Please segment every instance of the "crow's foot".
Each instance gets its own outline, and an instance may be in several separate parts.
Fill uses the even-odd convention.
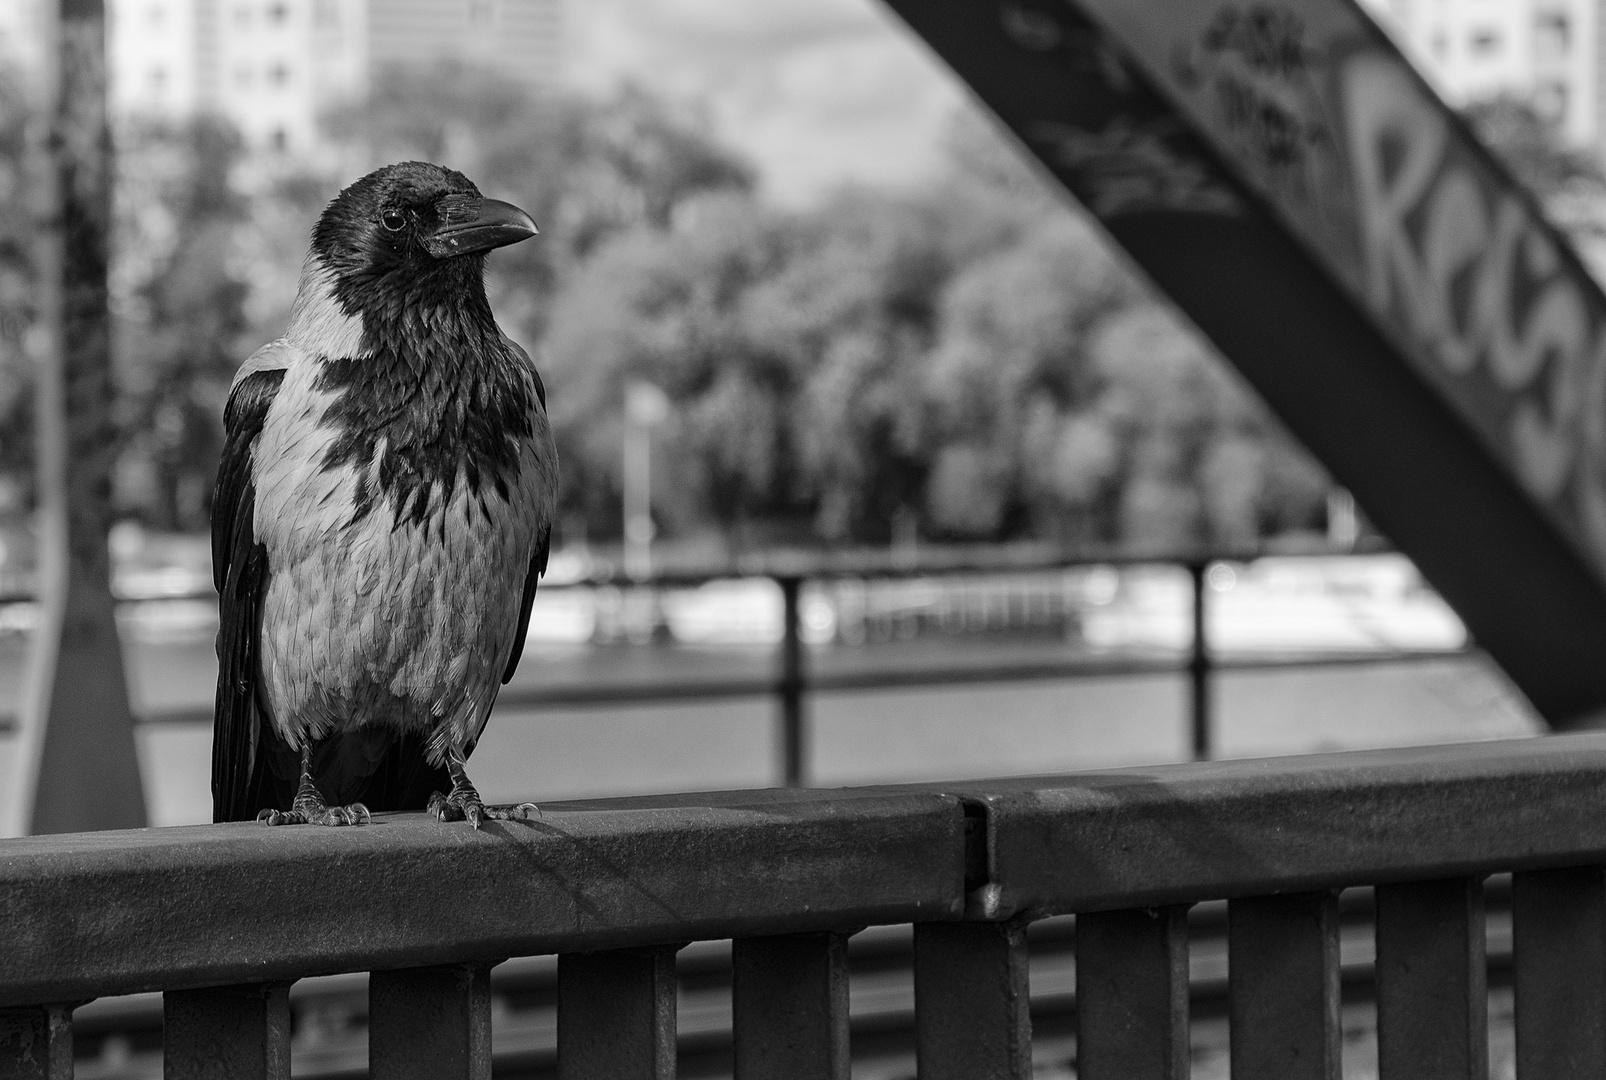
[[[435,791],[428,801],[427,810],[440,821],[468,821],[474,829],[479,829],[484,820],[528,820],[532,816],[541,814],[535,803],[525,802],[517,804],[486,806],[472,785],[455,785],[449,796]]]
[[[287,811],[263,809],[256,820],[270,826],[303,824],[326,826],[353,826],[368,824],[372,815],[361,802],[343,806],[328,807],[319,797],[307,798],[303,793],[293,801],[291,809]]]

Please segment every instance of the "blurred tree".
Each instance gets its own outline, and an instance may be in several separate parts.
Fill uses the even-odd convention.
[[[1599,162],[1591,152],[1567,147],[1556,124],[1542,117],[1531,102],[1507,93],[1470,104],[1461,112],[1480,139],[1486,144],[1518,180],[1543,199],[1583,187],[1599,191],[1606,190],[1606,179]]]
[[[26,346],[27,331],[33,320],[33,244],[29,205],[24,191],[29,180],[26,158],[26,131],[31,106],[14,72],[0,69],[0,516],[5,516],[30,503],[34,479],[33,381]]]
[[[667,231],[645,222],[605,243],[572,275],[556,301],[550,329],[542,350],[552,385],[563,388],[550,399],[564,467],[564,503],[600,529],[616,529],[619,484],[620,415],[625,382],[638,378],[657,384],[677,406],[655,465],[655,503],[670,529],[688,530],[708,520],[733,529],[747,519],[785,513],[790,485],[789,423],[778,406],[794,388],[790,373],[772,352],[755,347],[744,332],[740,306],[754,283],[774,274],[798,239],[790,221],[766,212],[746,195],[724,195],[689,203]]]
[[[745,194],[691,198],[663,223],[646,216],[579,258],[556,297],[543,355],[555,387],[553,417],[565,460],[565,505],[605,535],[618,529],[619,414],[626,380],[649,379],[678,407],[661,438],[657,512],[668,534],[715,526],[745,542],[887,542],[895,520],[917,517],[922,532],[939,539],[996,540],[1031,535],[1069,542],[1121,542],[1150,547],[1252,542],[1266,533],[1319,521],[1326,481],[1199,338],[1146,293],[1087,217],[1057,200],[988,128],[967,118],[952,135],[953,166],[940,183],[912,194],[847,191],[806,213],[780,214]]]
[[[752,169],[713,140],[700,120],[633,89],[601,103],[543,95],[461,66],[429,72],[386,71],[368,105],[329,118],[362,159],[252,176],[248,194],[238,192],[238,140],[218,125],[133,126],[120,134],[117,261],[114,270],[125,447],[119,487],[125,508],[162,527],[203,528],[224,396],[234,366],[254,347],[282,331],[312,221],[340,184],[377,163],[421,156],[463,169],[485,190],[531,208],[546,233],[491,260],[491,294],[504,325],[533,349],[547,374],[564,468],[564,511],[597,535],[619,534],[620,411],[626,381],[649,379],[678,406],[658,433],[657,514],[667,534],[720,530],[742,542],[888,542],[895,521],[913,521],[932,538],[991,540],[1025,536],[1146,546],[1251,540],[1318,521],[1326,482],[1201,341],[1150,297],[1090,220],[1054,192],[984,120],[966,113],[953,124],[946,173],[918,192],[844,191],[808,212],[779,212],[754,197]],[[8,292],[7,222],[0,214],[0,349],[7,348],[7,303],[25,304],[25,287]],[[0,369],[0,408],[20,399],[21,364]],[[0,185],[5,178],[8,129],[0,128]]]
[[[340,163],[345,175],[325,181],[312,214],[354,175],[397,160],[426,159],[463,171],[488,195],[509,199],[530,212],[543,230],[542,242],[511,247],[491,261],[488,284],[501,321],[528,344],[544,335],[548,301],[562,276],[608,237],[642,223],[662,229],[685,200],[710,191],[750,191],[754,180],[752,169],[714,141],[700,119],[638,89],[626,88],[605,101],[534,92],[525,84],[463,64],[447,63],[426,71],[411,66],[382,69],[366,104],[335,112],[326,121],[331,134],[342,143],[363,148],[364,160]]]
[[[1088,367],[1088,335],[1102,318],[1139,298],[1134,282],[1110,257],[1108,245],[1085,219],[1062,209],[1014,244],[974,261],[957,275],[944,294],[941,339],[931,356],[926,386],[942,417],[941,436],[966,450],[964,456],[937,458],[944,483],[930,490],[927,509],[934,530],[958,537],[990,538],[1035,524],[1063,538],[1089,539],[1089,514],[1079,524],[1045,522],[1040,501],[1057,490],[1053,461],[1064,458],[1068,447],[1043,445],[1054,417],[1084,405],[1097,387],[1096,373]],[[967,491],[956,479],[963,474],[979,485]],[[985,468],[942,463],[970,461],[989,463]]]
[[[1599,280],[1606,280],[1606,174],[1594,152],[1568,146],[1558,125],[1542,116],[1530,101],[1506,94],[1468,105],[1462,112],[1476,133],[1508,170],[1537,196],[1549,220],[1566,233]]]
[[[255,344],[243,340],[249,289],[236,262],[236,246],[246,202],[231,186],[230,174],[243,149],[238,134],[222,122],[204,117],[184,126],[139,123],[121,134],[118,159],[118,256],[114,289],[119,325],[117,360],[123,445],[118,488],[123,511],[137,513],[158,529],[204,531],[209,518],[211,492],[222,443],[221,412],[235,368]]]

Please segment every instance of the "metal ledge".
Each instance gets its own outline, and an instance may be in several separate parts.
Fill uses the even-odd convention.
[[[985,809],[992,917],[1098,911],[1358,885],[1606,862],[1606,732],[1460,745],[1108,770],[1072,776],[953,785],[943,789]]]
[[[757,791],[611,803],[551,804],[534,823],[492,823],[478,833],[462,823],[438,823],[420,814],[379,815],[368,827],[333,829],[239,824],[35,837],[0,844],[0,1005],[77,1000],[106,995],[636,945],[958,917],[963,908],[964,836],[960,802],[933,792],[840,794]]]

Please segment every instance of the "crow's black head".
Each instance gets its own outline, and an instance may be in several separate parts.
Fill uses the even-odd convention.
[[[327,207],[313,230],[312,252],[332,278],[335,294],[349,314],[407,298],[448,301],[468,290],[482,293],[484,254],[490,250],[528,238],[538,231],[529,215],[511,204],[482,197],[474,184],[458,171],[423,162],[405,162],[378,169],[345,188]]]

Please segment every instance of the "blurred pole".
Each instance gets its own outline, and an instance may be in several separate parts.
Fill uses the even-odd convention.
[[[802,636],[801,595],[802,577],[783,576],[776,579],[783,595],[783,632],[781,654],[781,671],[777,689],[781,714],[781,759],[783,784],[788,787],[804,787],[806,670]]]
[[[668,400],[659,388],[647,382],[634,381],[626,385],[623,470],[624,562],[626,574],[634,580],[640,581],[649,578],[652,572],[651,545],[655,531],[651,513],[651,448],[652,430],[668,416]]]
[[[1352,494],[1346,489],[1334,487],[1329,490],[1327,497],[1327,539],[1332,547],[1346,550],[1354,548],[1359,538],[1359,520],[1356,503]]]
[[[110,479],[115,449],[107,276],[111,209],[111,144],[107,120],[104,0],[53,0],[60,6],[45,13],[39,104],[34,125],[38,316],[32,342],[37,374],[38,584],[40,615],[29,661],[23,708],[19,826],[23,832],[42,833],[144,826],[146,818],[122,656],[110,589]]]
[[[1209,562],[1195,562],[1188,565],[1191,578],[1192,594],[1192,644],[1189,664],[1192,748],[1194,760],[1209,760],[1211,756],[1211,663],[1206,625],[1207,577]]]

